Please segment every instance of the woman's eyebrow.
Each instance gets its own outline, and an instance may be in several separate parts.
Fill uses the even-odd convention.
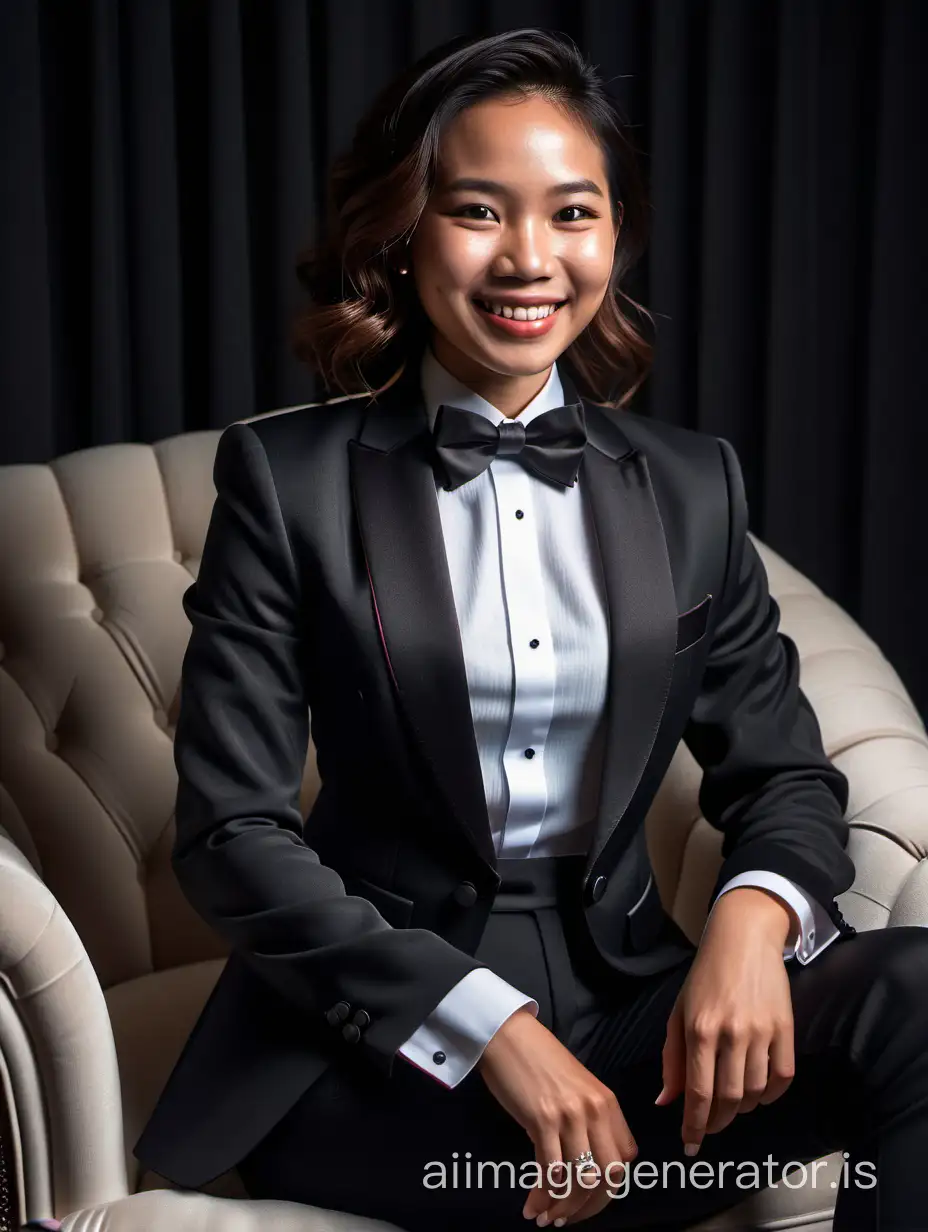
[[[504,184],[487,179],[471,177],[460,177],[445,185],[444,192],[463,191],[475,191],[495,194],[501,196],[509,196],[514,195],[513,191]],[[604,195],[598,185],[590,179],[581,178],[572,181],[550,186],[547,191],[548,196],[585,192],[594,194],[600,197]]]

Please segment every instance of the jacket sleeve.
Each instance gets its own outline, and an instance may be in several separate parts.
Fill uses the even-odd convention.
[[[780,607],[770,594],[765,567],[748,533],[748,511],[740,465],[731,443],[719,437],[729,490],[730,517],[727,574],[699,693],[683,736],[704,773],[698,801],[705,818],[723,834],[721,870],[709,898],[710,907],[727,881],[750,870],[764,869],[790,880],[821,904],[839,932],[853,933],[833,899],[852,885],[856,869],[846,850],[849,830],[845,817],[849,793],[848,779],[826,757],[815,712],[799,686],[799,655],[794,641],[779,630]]]
[[[311,600],[300,593],[300,582],[263,443],[247,423],[234,423],[220,435],[213,472],[216,494],[197,580],[185,592],[182,604],[193,628],[183,662],[180,709],[173,752],[178,775],[173,867],[183,892],[200,915],[238,952],[245,962],[350,1055],[362,1055],[390,1075],[397,1050],[455,984],[481,964],[428,929],[393,929],[368,900],[347,894],[341,878],[304,843],[299,794],[308,747],[310,698],[306,693],[303,631],[312,619]],[[352,1047],[342,1039],[343,1021],[351,1014],[362,1030]]]

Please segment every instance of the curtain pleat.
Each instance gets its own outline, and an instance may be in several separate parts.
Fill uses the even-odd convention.
[[[319,233],[329,161],[349,143],[357,120],[376,91],[415,57],[453,35],[540,25],[567,31],[596,65],[630,121],[651,191],[652,243],[625,288],[652,313],[657,364],[631,409],[731,440],[743,462],[754,533],[815,581],[862,624],[895,665],[924,715],[928,710],[928,517],[925,498],[928,428],[921,363],[928,347],[924,210],[919,192],[924,176],[928,5],[917,0],[393,0],[4,0],[0,5],[3,159],[0,217],[4,246],[0,297],[0,462],[33,462],[101,443],[155,440],[319,398],[319,385],[290,355],[289,331],[302,296],[293,272],[297,253]]]

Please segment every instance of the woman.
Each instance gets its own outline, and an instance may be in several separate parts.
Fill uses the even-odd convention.
[[[230,960],[135,1151],[143,1162],[181,1185],[198,1186],[236,1164],[249,1192],[381,1217],[406,1228],[579,1223],[601,1228],[689,1224],[780,1178],[784,1165],[849,1148],[834,1228],[911,1229],[928,1209],[927,933],[914,927],[855,935],[833,900],[851,885],[846,780],[829,762],[748,528],[740,466],[728,441],[643,418],[623,408],[648,371],[649,349],[620,304],[619,280],[642,248],[647,213],[631,147],[597,77],[566,37],[533,29],[442,46],[380,96],[332,176],[332,218],[326,246],[300,269],[313,301],[297,332],[298,353],[347,397],[230,426],[218,443],[215,504],[198,579],[184,597],[192,625],[175,746],[179,780],[174,868],[191,903],[232,945]],[[724,833],[723,862],[698,948],[664,914],[649,867],[642,822],[681,737],[703,766],[702,811]],[[310,712],[322,789],[305,823],[298,803]]]

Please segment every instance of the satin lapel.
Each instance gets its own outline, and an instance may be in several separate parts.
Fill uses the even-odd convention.
[[[367,414],[359,438],[349,442],[349,465],[354,503],[370,579],[373,607],[387,664],[399,703],[448,813],[485,862],[494,870],[496,862],[473,723],[461,640],[441,526],[434,474],[430,460],[427,417],[418,377],[419,364],[410,359],[399,379],[379,397]]]
[[[597,535],[607,595],[610,630],[610,655],[604,762],[598,816],[586,866],[587,873],[599,857],[632,798],[646,768],[662,717],[671,685],[677,634],[676,599],[666,541],[645,455],[633,446],[612,417],[593,403],[584,402],[588,437],[579,480],[588,495]],[[573,392],[569,378],[564,385]]]

